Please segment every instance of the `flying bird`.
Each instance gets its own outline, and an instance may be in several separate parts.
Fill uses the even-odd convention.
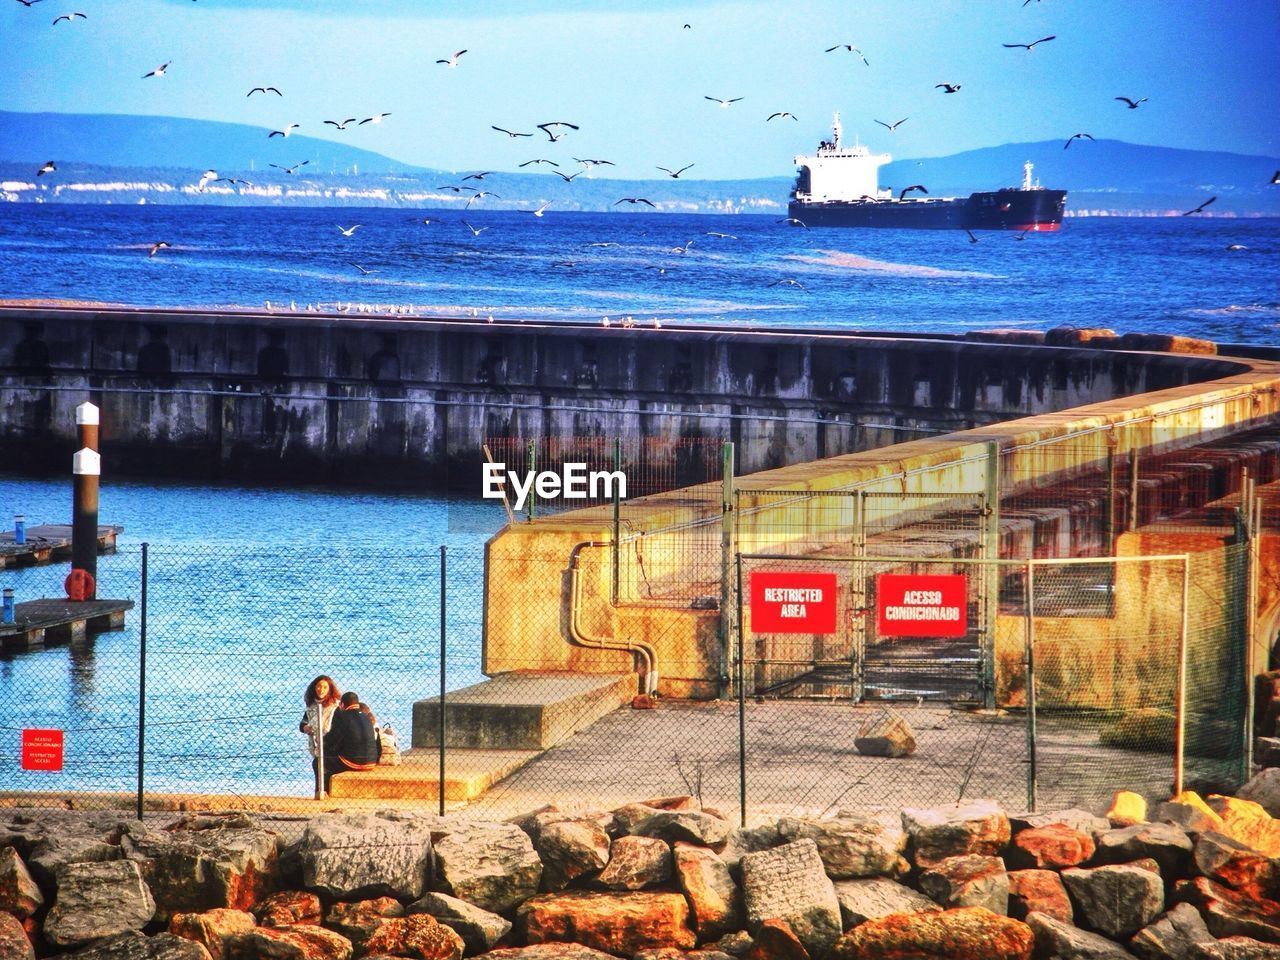
[[[1126,103],[1129,109],[1137,109],[1140,104],[1148,101],[1148,97],[1143,97],[1136,100],[1121,96],[1113,98],[1118,101],[1122,101]]]
[[[292,131],[301,125],[297,123],[292,123],[287,125],[284,130],[273,130],[269,133],[268,138],[272,138],[276,136],[280,136],[286,138],[292,133]]]
[[[837,50],[844,49],[857,55],[869,67],[869,63],[860,49],[851,44],[838,44],[828,48],[823,52],[833,52]]]
[[[1216,195],[1210,197],[1195,208],[1187,211],[1182,214],[1182,216],[1188,216],[1202,212],[1206,207],[1216,201]]]
[[[456,193],[460,193],[467,188],[459,185],[437,185],[436,189],[443,190],[449,190]]]
[[[197,188],[198,192],[204,192],[207,184],[218,179],[217,171],[213,169],[208,169],[200,177]]]
[[[353,236],[356,230],[364,224],[357,223],[349,228],[345,228],[340,225],[336,225],[344,237],[349,237]]]
[[[283,170],[287,174],[293,174],[296,170],[302,166],[309,164],[309,160],[304,160],[292,166],[283,166],[272,163],[268,166]]]
[[[1280,184],[1280,170],[1277,170],[1271,179],[1269,183],[1273,185]]]
[[[364,119],[359,121],[359,125],[363,125],[367,123],[380,124],[384,118],[392,114],[389,112],[385,112]]]
[[[500,127],[491,125],[491,129],[507,134],[510,138],[527,137],[532,137],[533,133],[516,132]]]
[[[791,278],[782,278],[767,285],[771,287],[783,285],[795,287],[803,290],[806,289],[799,281]]]
[[[1245,245],[1241,244],[1231,244],[1224,248],[1228,251],[1237,251],[1246,250],[1250,249]]]
[[[903,119],[891,124],[877,120],[875,122],[887,128],[892,134],[899,125],[909,119],[909,117],[904,117]]]
[[[551,201],[542,203],[536,210],[526,210],[521,212],[531,213],[535,217],[541,218],[546,210],[551,206]]]
[[[705,235],[716,237],[722,239],[740,239],[735,235],[730,235],[730,234],[712,231],[708,231]]]
[[[935,89],[943,89],[945,93],[949,94],[957,92],[961,89],[961,84],[940,83],[935,85]]]
[[[728,108],[733,103],[741,101],[742,97],[728,99],[724,99],[708,96],[704,96],[704,99],[706,99],[716,103],[722,108]]]
[[[965,228],[970,243],[975,244],[979,242],[978,238],[977,238],[969,228]]]
[[[376,272],[375,270],[366,268],[354,262],[349,262],[349,264],[357,269],[361,275],[369,275]]]
[[[324,124],[333,126],[339,130],[345,130],[350,122],[355,122],[356,118],[352,117],[339,122],[340,121],[327,120],[323,121]]]
[[[523,167],[535,164],[547,164],[557,168],[559,164],[551,160],[539,158],[534,159],[518,164],[519,167]]]
[[[56,18],[52,21],[52,25],[55,25],[59,22],[64,20],[71,22],[76,18],[87,19],[87,15],[81,12],[72,12],[72,13],[60,16]]]
[[[915,184],[902,189],[899,194],[899,200],[903,199],[908,192],[917,191],[927,195],[928,191],[922,184]]]
[[[1064,150],[1069,148],[1073,140],[1083,138],[1093,141],[1095,138],[1091,135],[1087,133],[1077,133],[1068,138],[1064,145]]]
[[[1025,240],[1027,235],[1031,231],[1028,229],[1024,230],[1013,238],[1014,240],[1021,241]]]
[[[456,52],[450,57],[446,59],[439,59],[435,62],[438,64],[444,64],[451,68],[456,68],[460,57],[468,51],[464,49]]]
[[[38,177],[48,173],[56,172],[56,167],[54,161],[50,160],[45,163],[37,172],[36,176]],[[38,2],[38,0],[32,0],[32,2]]]
[[[675,179],[679,178],[680,174],[695,165],[691,163],[676,170],[672,170],[658,165],[656,168],[668,174],[671,178]]]
[[[500,195],[487,191],[481,190],[468,199],[466,206],[469,207],[475,202],[487,196],[491,196],[496,198],[501,199]]]
[[[251,89],[246,95],[246,97],[250,97],[255,93],[265,93],[270,92],[274,93],[278,96],[282,96],[281,92],[273,86],[263,87],[265,86],[259,86]]]
[[[805,228],[807,228],[807,224],[798,218],[790,217],[776,219],[774,223],[785,223]]]
[[[642,203],[656,209],[656,205],[646,198],[640,197],[624,197],[614,202],[614,206],[625,202],[632,205]]]
[[[553,170],[552,173],[562,178],[566,183],[573,182],[571,181],[584,172],[580,170],[572,174],[567,174],[563,173],[558,170]]]
[[[159,250],[169,248],[170,244],[164,241],[160,241],[150,245],[148,257],[154,257]]]
[[[542,129],[547,135],[551,143],[555,142],[563,137],[566,134],[555,134],[551,131],[550,127],[565,127],[574,130],[580,130],[579,126],[575,124],[566,122],[548,122],[550,123],[536,124],[537,128]]]
[[[246,180],[234,178],[223,178],[219,177],[213,182],[226,182],[232,184],[239,184],[247,186],[254,186],[252,182]]]
[[[611,161],[599,159],[581,158],[574,158],[574,160],[587,166],[604,165],[616,165]]]
[[[1038,39],[1030,43],[1001,44],[1006,48],[1024,48],[1028,50],[1032,49],[1038,44],[1056,39],[1056,35],[1052,35]]]
[[[767,122],[777,118],[790,118],[798,122],[798,118],[791,113],[786,111],[779,111],[781,112],[776,112],[770,115],[766,118]]]
[[[478,237],[481,233],[490,228],[486,227],[475,227],[468,222],[463,221],[465,226],[469,229],[474,237]]]
[[[463,182],[470,180],[482,181],[487,176],[492,175],[493,171],[484,171],[481,172],[470,174],[461,178]]]
[[[171,61],[165,63],[146,74],[142,76],[143,79],[155,76],[159,77],[164,75],[171,63]]]
[[[41,2],[41,0],[17,0],[21,3],[26,7],[30,7],[37,2]]]

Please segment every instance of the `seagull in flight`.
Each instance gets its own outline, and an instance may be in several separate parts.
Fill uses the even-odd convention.
[[[358,125],[363,125],[367,123],[380,124],[384,118],[392,114],[389,112],[385,112],[360,120]]]
[[[516,132],[500,127],[491,125],[491,129],[507,134],[510,138],[527,137],[532,137],[533,133]]]
[[[255,93],[265,93],[270,92],[274,93],[278,96],[282,96],[281,92],[274,86],[259,86],[251,89],[246,95],[246,97],[250,97]]]
[[[482,199],[487,196],[491,196],[496,198],[501,199],[500,195],[487,191],[482,191],[477,192],[469,198],[466,204],[466,207],[470,207],[473,203]]]
[[[22,3],[25,7],[30,8],[33,4],[37,2],[41,2],[41,0],[18,0],[18,2]]]
[[[572,182],[572,180],[581,175],[584,171],[580,170],[572,174],[567,174],[563,173],[558,170],[553,170],[552,173],[560,177],[567,183]]]
[[[774,223],[785,223],[805,228],[807,228],[807,224],[798,218],[790,217],[776,219]]]
[[[580,130],[578,125],[566,122],[550,122],[535,125],[544,131],[551,142],[555,142],[562,138],[566,134],[555,134],[551,131],[550,127],[566,127],[573,130]]]
[[[863,61],[865,65],[869,66],[869,63],[860,49],[851,44],[838,44],[828,48],[824,51],[829,53],[842,49],[854,53]]]
[[[798,122],[798,118],[788,111],[780,111],[772,114],[767,117],[767,122],[777,118],[789,118]]]
[[[961,84],[940,83],[935,85],[935,89],[943,89],[945,93],[949,94],[957,92],[961,89]]]
[[[1280,170],[1277,170],[1271,179],[1269,184],[1275,185],[1280,184]]]
[[[615,206],[622,203],[627,203],[633,205],[640,203],[642,203],[656,209],[656,205],[646,198],[640,197],[624,197],[614,202]]]
[[[1001,44],[1006,48],[1023,48],[1030,50],[1040,43],[1047,42],[1056,39],[1055,34],[1035,40],[1030,43]]]
[[[535,217],[541,218],[546,210],[551,206],[551,201],[547,201],[542,204],[535,210],[526,210],[521,212],[531,213]]]
[[[482,232],[489,229],[487,226],[478,228],[471,225],[469,222],[463,221],[465,226],[469,229],[474,237],[479,237]]]
[[[605,165],[616,165],[611,161],[599,159],[581,158],[574,158],[574,160],[586,166]]]
[[[678,179],[681,173],[695,165],[691,163],[676,170],[672,170],[658,165],[656,168],[668,174],[673,179]]]
[[[791,278],[783,278],[768,284],[769,287],[780,286],[782,285],[795,287],[804,290],[806,289],[803,284],[796,280]]]
[[[349,264],[357,269],[361,275],[369,275],[378,271],[373,269],[365,268],[359,264],[350,261]]]
[[[57,17],[51,24],[55,25],[59,22],[64,20],[71,22],[76,18],[87,19],[87,15],[81,12],[73,12],[69,14]]]
[[[345,130],[350,122],[355,122],[356,118],[352,117],[339,122],[340,121],[326,120],[322,122],[326,125],[331,125],[340,130]]]
[[[148,257],[154,257],[159,250],[168,248],[171,246],[168,242],[160,241],[150,245]]]
[[[456,52],[450,57],[446,59],[439,59],[435,62],[438,64],[444,64],[450,68],[456,68],[460,57],[468,51],[465,48]]]
[[[899,200],[904,199],[906,194],[913,191],[918,191],[927,195],[928,191],[922,184],[915,184],[902,189],[899,194]]]
[[[45,162],[37,172],[36,176],[38,177],[48,173],[56,172],[57,169],[53,160]],[[38,2],[38,0],[32,0],[32,2]]]
[[[208,169],[201,175],[196,189],[200,192],[204,192],[207,184],[219,180],[218,175],[216,170],[212,169]]]
[[[292,174],[300,167],[309,164],[309,160],[304,160],[292,166],[283,166],[272,163],[268,166],[283,170],[287,174]]]
[[[482,181],[487,176],[492,175],[493,171],[483,171],[476,173],[470,174],[461,178],[462,181],[473,180]]]
[[[970,244],[975,244],[979,242],[978,238],[977,238],[969,228],[965,228],[965,232],[967,233]]]
[[[1074,139],[1085,138],[1093,141],[1095,138],[1091,135],[1087,133],[1077,133],[1068,138],[1064,145],[1064,150],[1068,149]]]
[[[449,190],[456,193],[460,193],[467,188],[459,185],[437,185],[436,189],[443,190]]]
[[[143,79],[155,76],[159,77],[164,75],[171,63],[171,61],[165,63],[146,74],[142,76]]]
[[[727,108],[732,104],[741,101],[744,97],[725,99],[708,96],[704,96],[704,99],[706,99],[716,103],[722,108]]]
[[[349,228],[345,228],[338,224],[337,227],[344,237],[352,237],[357,229],[364,224],[357,223]]]
[[[518,164],[519,167],[525,167],[534,164],[547,164],[557,168],[559,164],[551,160],[539,158],[534,159]]]
[[[301,125],[297,123],[291,123],[286,126],[284,130],[272,130],[268,135],[268,139],[278,136],[286,138],[291,134],[293,130],[298,128]]]
[[[223,178],[219,177],[214,180],[214,182],[226,182],[234,185],[239,184],[247,186],[254,186],[252,182],[246,180],[234,178]]]
[[[1217,198],[1215,194],[1206,200],[1193,209],[1183,213],[1182,216],[1188,216],[1202,212],[1205,208],[1214,202]]]
[[[891,133],[895,132],[897,127],[902,123],[909,119],[909,117],[904,117],[904,118],[891,124],[877,120],[875,122],[887,128]]]
[[[1148,101],[1149,98],[1143,97],[1136,100],[1121,96],[1113,98],[1118,101],[1122,101],[1126,103],[1129,109],[1137,109],[1140,104]]]
[[[730,234],[712,231],[708,231],[705,235],[723,239],[740,239],[735,235],[730,235]]]

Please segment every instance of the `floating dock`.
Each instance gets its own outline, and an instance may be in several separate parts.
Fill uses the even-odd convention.
[[[16,544],[13,530],[0,532],[0,568],[37,565],[70,559],[72,551],[72,525],[45,524],[26,528],[25,544]],[[125,528],[118,525],[104,525],[98,527],[98,554],[115,553],[117,537]]]
[[[136,605],[133,600],[111,599],[76,602],[59,599],[37,599],[16,604],[14,624],[0,623],[0,648],[7,652],[38,649],[50,641],[63,642],[74,642],[100,632],[122,629],[125,624],[125,613]]]

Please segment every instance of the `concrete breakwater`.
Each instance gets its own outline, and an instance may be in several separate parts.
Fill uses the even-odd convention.
[[[104,456],[116,474],[479,489],[480,445],[486,437],[609,436],[628,438],[717,438],[735,441],[740,474],[873,448],[924,434],[953,431],[1228,376],[1239,368],[1228,358],[972,342],[954,339],[699,327],[632,327],[456,318],[424,320],[293,313],[67,308],[0,307],[0,390],[7,413],[0,423],[7,469],[39,473],[64,471],[73,440],[73,406],[89,398],[101,407]]]

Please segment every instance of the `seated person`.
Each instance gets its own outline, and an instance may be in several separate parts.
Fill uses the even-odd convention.
[[[343,696],[341,707],[334,711],[329,731],[324,738],[325,772],[325,789],[327,793],[332,776],[347,770],[369,770],[377,765],[380,752],[374,725],[367,713],[362,710],[357,695],[349,692]]]

